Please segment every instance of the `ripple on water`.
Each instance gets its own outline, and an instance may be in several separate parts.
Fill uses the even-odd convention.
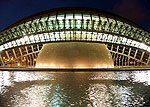
[[[80,73],[73,72],[69,73],[58,73],[52,72],[54,73],[42,72],[6,72],[8,71],[2,72],[1,70],[0,75],[0,103],[1,107],[8,107],[6,106],[15,107],[36,107],[59,106],[72,106],[105,107],[110,107],[117,106],[121,107],[128,106],[150,106],[150,100],[149,102],[150,96],[150,71],[123,72],[105,72],[95,73],[91,72],[87,73],[82,72]]]

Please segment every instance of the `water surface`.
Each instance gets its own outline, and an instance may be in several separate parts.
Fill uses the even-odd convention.
[[[150,105],[150,71],[136,71],[130,72],[132,71],[122,72],[84,72],[51,72],[53,73],[47,72],[24,72],[20,71],[20,72],[16,71],[12,72],[4,71],[0,71],[0,107],[134,107],[132,106],[138,107],[142,106],[149,107]]]

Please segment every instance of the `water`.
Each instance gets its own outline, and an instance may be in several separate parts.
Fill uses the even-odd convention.
[[[0,107],[142,107],[142,106],[146,107],[150,107],[150,71],[118,72],[101,72],[97,73],[89,72],[79,72],[81,73],[74,72],[66,73],[58,73],[52,72],[54,73],[46,72],[18,72],[16,71],[12,72],[4,71],[0,71]]]

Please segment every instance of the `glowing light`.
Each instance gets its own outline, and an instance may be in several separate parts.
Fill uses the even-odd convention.
[[[140,71],[135,73],[134,72],[134,76],[135,80],[133,81],[139,82],[143,82],[148,85],[150,85],[150,71],[148,71],[142,72],[144,71]]]
[[[23,56],[22,62],[25,62],[26,60],[25,56],[24,58]]]
[[[13,58],[15,57],[11,57],[11,60],[15,59]]]
[[[76,14],[75,17],[75,19],[82,19],[82,15],[80,14]]]
[[[20,63],[16,64],[19,66],[20,66]]]

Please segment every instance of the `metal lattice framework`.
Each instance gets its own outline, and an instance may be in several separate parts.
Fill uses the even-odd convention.
[[[110,13],[95,9],[85,8],[62,8],[58,9],[55,9],[47,11],[37,14],[34,15],[24,19],[10,26],[1,32],[0,33],[0,51],[4,51],[12,48],[34,44],[51,42],[80,41],[96,42],[100,42],[108,44],[115,44],[123,46],[127,46],[142,50],[145,52],[149,52],[150,50],[150,33],[145,30],[134,23],[128,20],[116,15],[114,15]],[[134,55],[132,59],[136,59]],[[112,51],[110,52],[114,52],[116,51]]]
[[[0,45],[1,43],[0,49],[2,50],[22,45],[33,43],[52,41],[78,40],[85,41],[87,40],[94,41],[110,42],[115,43],[132,46],[146,50],[150,50],[149,46],[148,45],[150,42],[150,33],[140,28],[136,25],[128,21],[112,15],[106,13],[98,12],[94,12],[89,10],[85,11],[78,9],[71,8],[65,9],[67,8],[63,8],[56,11],[53,10],[49,12],[38,14],[33,17],[32,16],[21,21],[8,28],[0,33]],[[91,36],[90,38],[86,37],[87,36],[82,37],[83,31],[85,35],[89,34]],[[70,33],[74,36],[71,37],[67,37],[71,34]]]
[[[106,44],[109,50],[112,55],[112,57],[114,61],[115,66],[135,66],[144,65],[148,65],[149,61],[148,59],[149,57],[149,53],[145,51],[142,51],[142,50],[130,47],[123,46],[115,44]],[[36,60],[41,49],[43,45],[44,44],[35,44],[26,46],[18,47],[4,51],[3,52],[1,55],[1,57],[3,61],[3,65],[12,66],[19,66],[17,65],[26,66],[34,66],[36,62]]]

